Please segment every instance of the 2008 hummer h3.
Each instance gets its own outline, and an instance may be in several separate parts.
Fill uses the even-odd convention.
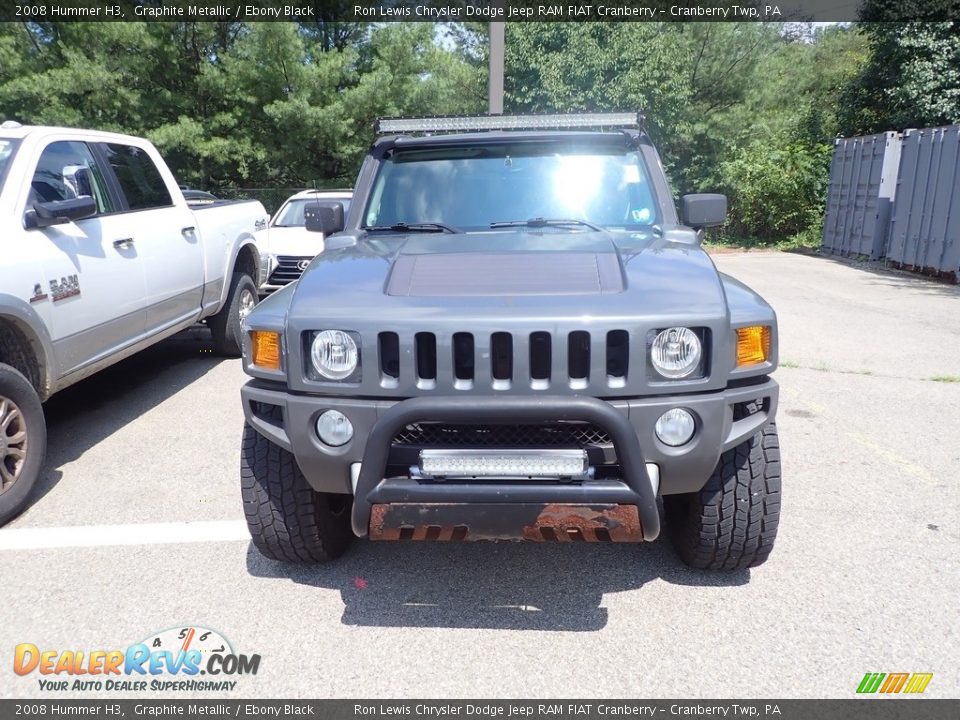
[[[328,234],[327,246],[298,281],[259,305],[245,320],[244,368],[252,378],[241,390],[246,421],[241,458],[242,496],[254,545],[273,559],[324,560],[339,556],[354,536],[383,540],[653,541],[659,534],[661,497],[666,525],[681,559],[698,568],[735,569],[761,564],[771,551],[779,520],[780,466],[776,424],[777,325],[774,311],[757,293],[718,271],[700,245],[701,229],[724,222],[726,199],[720,195],[684,195],[679,218],[658,155],[633,114],[384,119],[359,175],[348,215],[336,203],[318,204],[307,225]]]

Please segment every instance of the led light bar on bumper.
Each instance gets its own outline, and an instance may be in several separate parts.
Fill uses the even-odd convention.
[[[589,113],[526,115],[441,116],[434,117],[380,118],[375,121],[374,127],[376,134],[497,130],[573,129],[574,128],[635,128],[640,126],[641,116],[638,112],[625,112],[621,113]]]
[[[493,477],[499,478],[516,477],[543,477],[547,478],[570,477],[582,477],[586,475],[588,467],[586,451],[580,450],[499,450],[485,451],[465,450],[421,450],[420,455],[420,471],[428,477],[452,478]]]

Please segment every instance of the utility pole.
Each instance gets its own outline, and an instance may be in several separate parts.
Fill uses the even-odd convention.
[[[489,49],[488,113],[493,114],[503,114],[504,74],[505,22],[489,22],[489,29],[490,42]]]

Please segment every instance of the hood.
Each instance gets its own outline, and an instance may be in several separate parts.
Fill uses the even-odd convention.
[[[472,318],[627,318],[644,316],[715,317],[727,314],[723,288],[713,263],[699,246],[669,241],[650,233],[581,232],[521,229],[460,234],[418,233],[335,237],[299,281],[290,315],[313,320],[333,314],[341,320],[376,318],[388,324],[426,316],[461,320]]]

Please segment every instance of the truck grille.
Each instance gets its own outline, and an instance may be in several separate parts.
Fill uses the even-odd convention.
[[[626,330],[618,329],[602,332],[576,331],[564,334],[544,332],[518,333],[494,332],[486,336],[460,331],[440,340],[433,332],[419,332],[404,338],[393,332],[382,332],[376,337],[381,387],[390,388],[413,381],[419,389],[432,389],[440,385],[465,390],[487,386],[500,391],[524,385],[538,391],[562,384],[574,390],[583,390],[592,384],[615,388],[625,387],[630,363],[630,335]],[[413,363],[407,369],[414,377],[402,377],[401,346],[413,348]]]
[[[408,425],[394,437],[393,446],[406,446],[454,448],[459,447],[508,449],[513,448],[553,448],[557,447],[582,448],[605,446],[612,442],[607,432],[589,423],[578,423],[570,422],[535,425],[514,424],[506,425],[489,425],[422,423]]]
[[[279,286],[284,286],[299,279],[303,272],[299,266],[301,262],[305,261],[308,263],[313,259],[312,256],[284,256],[282,255],[277,257],[278,264],[269,277],[268,284]]]

